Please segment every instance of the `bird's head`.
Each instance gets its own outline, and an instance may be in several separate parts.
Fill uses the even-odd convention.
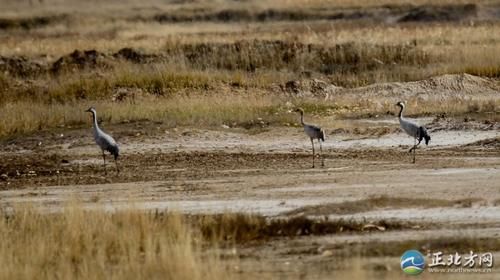
[[[96,111],[94,107],[91,107],[86,110],[84,111],[87,112],[96,113]]]
[[[299,113],[302,114],[304,113],[304,110],[301,108],[296,108],[294,111]]]
[[[400,101],[395,104],[395,105],[401,107],[399,108],[404,108],[405,105],[403,101]]]

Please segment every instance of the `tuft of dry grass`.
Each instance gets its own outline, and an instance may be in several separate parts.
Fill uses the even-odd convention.
[[[366,230],[366,222],[354,220],[339,219],[333,220],[308,218],[303,216],[287,218],[267,218],[259,215],[237,214],[222,214],[206,216],[196,216],[192,217],[194,224],[200,225],[200,230],[202,234],[207,240],[226,241],[238,244],[253,241],[265,241],[271,238],[282,237],[296,237],[314,235],[325,235],[346,232],[362,232]],[[373,226],[383,227],[386,230],[399,230],[411,228],[414,224],[402,221],[391,221],[381,220],[373,223]]]
[[[0,260],[3,265],[0,275],[1,279],[52,279],[56,278],[69,279],[153,279],[157,278],[168,279],[217,279],[230,278],[228,271],[215,252],[209,253],[202,251],[201,244],[193,230],[179,215],[171,213],[163,216],[130,211],[117,213],[89,212],[76,208],[68,208],[63,213],[51,214],[43,214],[31,209],[17,209],[11,214],[4,213],[0,221],[0,236],[3,241],[0,245]]]
[[[404,198],[399,197],[376,196],[362,200],[339,203],[326,204],[315,206],[307,206],[293,210],[287,213],[287,215],[326,215],[337,214],[339,215],[365,212],[380,209],[388,209],[409,208],[416,207],[421,208],[450,207],[458,206],[463,207],[470,207],[471,204],[480,200],[473,198],[450,201],[452,200],[436,199]]]

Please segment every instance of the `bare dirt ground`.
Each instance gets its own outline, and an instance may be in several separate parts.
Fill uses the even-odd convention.
[[[403,242],[408,245],[436,239],[469,238],[498,239],[500,230],[500,135],[497,125],[476,121],[419,119],[423,123],[429,123],[432,138],[430,146],[418,148],[416,164],[412,164],[407,150],[413,141],[398,130],[393,117],[367,120],[343,120],[344,130],[332,129],[323,148],[325,167],[320,167],[321,159],[316,157],[316,168],[311,168],[310,144],[299,127],[278,128],[272,127],[250,130],[223,128],[217,129],[165,128],[162,123],[129,123],[108,127],[121,145],[120,174],[116,173],[111,161],[104,175],[102,160],[88,128],[64,129],[2,140],[2,148],[0,205],[7,210],[17,205],[29,204],[50,212],[77,202],[90,209],[106,209],[110,211],[131,208],[154,210],[177,210],[190,213],[248,212],[261,214],[273,219],[306,215],[310,217],[364,221],[368,225],[366,232],[279,239],[269,242],[237,247],[226,254],[241,256],[236,268],[250,277],[299,277],[315,275],[319,278],[328,278],[332,273],[341,277],[343,272],[360,266],[360,278],[376,272],[381,277],[391,278],[400,275],[397,258],[405,249],[394,245]],[[393,246],[395,251],[387,254],[363,253],[369,257],[355,259],[360,246],[368,246],[375,243],[381,248]],[[368,226],[381,221],[401,221],[413,223],[411,228],[393,231]],[[351,133],[368,124],[385,132],[375,135]],[[490,273],[484,277],[499,277]],[[254,266],[256,261],[264,265]]]
[[[19,206],[49,214],[76,205],[92,211],[117,211],[128,209],[151,212],[180,211],[188,217],[214,217],[212,213],[244,213],[263,222],[257,231],[279,225],[249,241],[223,236],[217,246],[207,246],[205,253],[215,252],[244,279],[402,279],[399,256],[406,250],[417,249],[424,253],[443,251],[447,253],[494,252],[496,264],[492,273],[473,273],[475,279],[500,279],[500,94],[499,41],[500,4],[498,0],[380,1],[339,0],[277,1],[109,0],[91,4],[77,0],[0,1],[0,212],[7,222]],[[91,105],[105,113],[101,125],[120,144],[119,174],[110,156],[105,174],[100,153],[93,140],[90,121],[84,122],[82,111]],[[407,151],[414,142],[399,129],[394,103],[407,100],[407,116],[425,124],[432,138],[430,146],[420,145],[415,165]],[[310,142],[288,111],[298,106],[304,107],[308,121],[326,129],[327,139],[313,169]],[[432,273],[425,271],[419,279],[471,279],[471,273]],[[54,262],[47,253],[39,267],[57,272],[44,264]],[[26,271],[34,269],[23,259],[19,263]],[[21,240],[19,249],[34,251]]]

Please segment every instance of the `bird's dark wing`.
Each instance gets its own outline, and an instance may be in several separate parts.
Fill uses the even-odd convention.
[[[323,130],[319,127],[314,125],[309,125],[314,131],[318,132],[318,133],[322,131]]]
[[[118,145],[114,144],[116,145],[110,145],[107,147],[107,151],[109,152],[113,155],[115,160],[118,158],[119,154],[119,149]]]
[[[315,135],[316,134],[318,139],[322,140],[324,143],[325,139],[325,133],[323,129],[317,126],[313,125],[311,125],[311,128],[315,131]]]
[[[419,144],[425,137],[425,142],[427,146],[428,144],[431,139],[431,138],[428,133],[425,127],[421,126],[420,125],[418,132],[418,136]]]

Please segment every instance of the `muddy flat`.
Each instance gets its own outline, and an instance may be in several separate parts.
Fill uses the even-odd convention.
[[[226,128],[214,130],[187,128],[162,128],[160,124],[150,123],[137,125],[143,129],[134,132],[134,124],[119,125],[111,128],[121,146],[120,173],[116,172],[115,166],[110,156],[105,171],[99,151],[87,128],[43,133],[5,140],[2,147],[1,205],[33,202],[43,208],[56,209],[73,200],[80,201],[90,208],[105,207],[110,210],[131,207],[142,209],[174,209],[185,212],[252,212],[270,216],[276,216],[301,208],[295,214],[315,215],[307,206],[330,205],[331,213],[324,206],[318,214],[344,218],[385,218],[442,221],[450,219],[450,223],[468,223],[479,217],[482,223],[495,222],[500,216],[500,151],[498,147],[499,130],[493,129],[434,130],[430,146],[421,145],[416,153],[416,163],[412,164],[412,155],[407,152],[412,143],[411,139],[397,130],[378,136],[331,132],[322,148],[322,158],[316,142],[315,168],[312,168],[312,157],[310,143],[299,127],[269,128],[250,133],[244,130]],[[390,201],[382,208],[364,209],[355,213],[335,212],[336,203],[354,202],[375,197],[428,200],[430,205],[400,205],[397,210],[391,209]],[[391,118],[373,121],[358,119],[357,123],[373,123],[379,127],[393,127],[398,125]],[[452,204],[432,205],[432,201],[437,199],[453,201],[469,200],[464,207]],[[438,211],[423,208],[435,208],[440,206],[444,207]]]
[[[92,141],[89,129],[84,128],[50,132],[4,140],[1,153],[3,160],[0,199],[1,207],[8,210],[19,205],[29,205],[51,213],[76,203],[88,209],[104,209],[110,211],[133,209],[157,211],[175,210],[187,213],[214,213],[237,212],[262,214],[272,219],[303,216],[321,219],[362,221],[368,225],[382,221],[411,222],[416,227],[397,231],[376,230],[368,233],[350,233],[276,241],[262,247],[240,248],[240,254],[250,257],[241,261],[241,269],[251,275],[255,259],[272,259],[269,269],[272,276],[295,277],[309,265],[325,265],[322,256],[332,255],[323,251],[333,248],[365,244],[471,236],[497,239],[500,229],[500,155],[498,130],[474,127],[463,130],[434,129],[430,146],[421,145],[416,154],[416,164],[411,163],[412,156],[407,152],[413,141],[402,133],[391,129],[398,124],[389,119],[375,121],[377,126],[390,127],[389,132],[381,135],[364,135],[331,131],[322,147],[324,164],[318,154],[313,168],[309,141],[299,127],[269,128],[252,132],[236,129],[163,128],[160,124],[141,124],[142,130],[133,131],[134,123],[111,127],[121,146],[122,156],[119,161],[120,173],[116,172],[114,164],[110,158],[105,175],[99,151]],[[387,259],[373,256],[356,265],[381,266],[388,276],[398,268],[385,267]],[[335,265],[352,267],[348,259]],[[321,272],[333,270],[339,272],[339,267],[331,267]],[[357,123],[370,123],[374,121],[360,119]],[[273,270],[277,261],[281,272]],[[303,248],[296,252],[290,248]]]

